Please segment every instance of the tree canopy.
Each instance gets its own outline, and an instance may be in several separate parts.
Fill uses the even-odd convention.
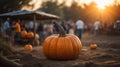
[[[73,1],[71,5],[71,6],[68,7],[67,5],[66,7],[63,1],[62,5],[57,3],[57,0],[55,1],[47,1],[42,3],[42,7],[38,10],[42,10],[49,13],[55,14],[65,19],[69,19],[78,20],[76,19],[80,18],[86,22],[93,22],[99,19],[100,20],[104,22],[113,22],[118,19],[120,19],[120,16],[118,15],[120,11],[120,5],[114,5],[106,7],[106,9],[102,10],[100,10],[98,9],[96,4],[93,2],[92,3],[88,5],[84,4],[84,8],[80,6],[79,5],[76,1]]]
[[[32,0],[0,0],[0,13],[4,13],[17,10],[20,10],[23,6],[28,5],[29,7],[29,2]]]
[[[58,6],[58,1],[57,0],[55,1],[50,0],[46,2],[43,2],[42,4],[42,8],[38,9],[44,11],[48,13],[54,14],[60,16],[62,18],[64,18],[64,14],[62,8],[62,4],[59,4]]]
[[[77,20],[79,18],[81,18],[83,21],[88,23],[89,22],[93,22],[99,19],[100,20],[104,22],[114,22],[119,19],[120,19],[120,7],[119,2],[116,2],[119,0],[115,0],[115,2],[116,4],[111,6],[107,6],[104,10],[100,10],[96,7],[97,5],[93,2],[88,5],[84,4],[84,7],[82,7],[74,0],[73,1],[71,5],[72,6],[66,6],[65,3],[66,1],[64,0],[64,2],[60,4],[58,4],[58,0],[48,0],[44,2],[41,3],[43,4],[39,6],[42,6],[37,10],[39,10],[49,13],[57,15],[61,17],[61,19],[66,19],[64,20],[73,19],[74,21]],[[0,4],[1,4],[0,6],[1,10],[0,8],[0,13],[3,13],[12,11],[19,10],[26,5],[28,6],[32,6],[31,7],[33,6],[29,5],[29,2],[32,0],[0,0]]]

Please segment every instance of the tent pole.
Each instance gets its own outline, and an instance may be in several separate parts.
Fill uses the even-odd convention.
[[[36,33],[36,16],[34,14],[34,19],[33,17],[34,23],[34,33]]]
[[[34,21],[34,40],[35,40],[36,28],[36,16],[35,14],[33,19]]]

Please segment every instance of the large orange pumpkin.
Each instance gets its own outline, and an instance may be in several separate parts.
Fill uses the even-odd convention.
[[[22,31],[21,32],[21,36],[22,38],[26,38],[27,34],[28,33],[24,30]]]
[[[33,50],[32,45],[28,44],[27,43],[24,47],[24,50],[29,52]]]
[[[76,35],[72,34],[65,34],[65,31],[64,33],[63,28],[59,27],[60,33],[61,34],[54,34],[50,36],[47,37],[44,42],[43,47],[43,52],[46,57],[50,59],[63,60],[65,60],[76,59],[79,55],[81,51],[82,47],[81,41],[80,40]],[[60,26],[59,24],[58,26]]]
[[[32,32],[28,32],[27,34],[27,38],[34,38],[34,33]]]

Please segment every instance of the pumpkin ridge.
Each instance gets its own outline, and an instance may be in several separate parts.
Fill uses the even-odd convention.
[[[76,52],[76,44],[74,45],[73,39],[70,37],[68,37],[70,40],[72,44],[73,48],[73,58],[76,53],[75,50]]]
[[[66,42],[67,44],[65,45],[67,45],[69,50],[66,52],[70,52],[68,53],[69,57],[68,55],[69,59],[71,59],[72,59],[72,58],[74,54],[73,50],[73,46],[70,39],[67,37],[65,37]]]
[[[70,38],[71,36],[73,40],[74,39],[77,45],[77,50],[76,54],[77,52],[76,56],[78,56],[80,54],[82,47],[81,41],[80,41],[78,37],[77,39],[77,36],[70,34]]]
[[[72,37],[68,37],[70,40],[72,44],[73,48],[73,57],[76,57],[77,55],[77,51],[78,51],[77,47],[78,47],[75,41]]]
[[[50,40],[48,47],[48,55],[50,58],[50,45],[52,44],[50,44],[53,38],[54,38],[53,36]]]
[[[63,47],[62,43],[64,43],[64,39],[63,41],[64,37],[59,37],[57,44],[57,58],[58,58],[62,59],[63,57],[63,53],[62,55],[63,51],[62,49],[63,49],[62,45]]]
[[[51,36],[49,37],[47,37],[44,42],[43,49],[43,51],[46,57],[47,56],[49,59],[49,47],[51,40],[53,37]]]
[[[72,36],[75,37],[76,40],[79,45],[78,45],[80,48],[79,49],[80,52],[82,48],[82,44],[80,40],[77,36],[75,36],[76,35],[70,34]],[[80,44],[79,44],[80,43]],[[81,45],[80,45],[81,44]]]
[[[58,54],[56,53],[57,51],[57,45],[58,37],[54,37],[53,40],[52,38],[49,46],[50,50],[49,48],[49,53],[50,57],[54,59],[55,58],[57,57],[54,57]]]

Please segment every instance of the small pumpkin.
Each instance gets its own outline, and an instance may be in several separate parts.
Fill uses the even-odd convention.
[[[39,46],[40,42],[38,39],[34,41],[34,45]]]
[[[43,52],[46,57],[50,59],[61,60],[67,60],[79,58],[78,57],[81,51],[82,47],[81,41],[80,40],[76,35],[72,34],[65,34],[65,33],[62,27],[56,23],[58,26],[60,33],[58,34],[54,34],[50,36],[47,37],[44,42],[43,47]]]
[[[35,39],[39,39],[39,37],[40,39],[39,34],[35,34]]]
[[[96,49],[97,47],[97,45],[95,44],[90,44],[90,49]]]
[[[27,34],[27,38],[34,38],[34,33],[32,32],[28,32]]]
[[[24,47],[24,50],[30,52],[33,50],[32,45],[28,44],[27,43]]]
[[[22,32],[21,30],[21,36],[22,38],[26,38],[27,34],[27,31],[23,30]]]

